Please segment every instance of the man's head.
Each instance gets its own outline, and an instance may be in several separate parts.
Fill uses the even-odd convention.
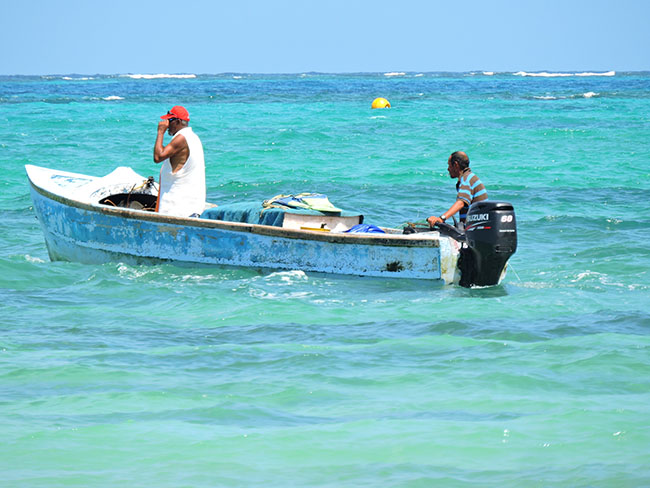
[[[449,156],[448,163],[448,172],[451,178],[458,178],[467,167],[468,169],[470,161],[468,157],[465,152],[460,151],[456,151]]]
[[[180,106],[174,106],[167,114],[162,116],[161,119],[165,119],[169,121],[168,134],[173,135],[177,132],[183,128],[188,126],[188,123],[190,119],[188,111],[184,107]]]

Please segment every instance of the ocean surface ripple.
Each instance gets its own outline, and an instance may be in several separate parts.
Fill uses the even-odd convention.
[[[650,246],[650,217],[638,208],[650,189],[650,74],[616,72],[478,73],[388,73],[265,75],[137,74],[0,77],[0,157],[6,174],[0,183],[0,296],[1,310],[0,361],[0,485],[37,487],[190,486],[388,486],[650,486]],[[493,199],[512,201],[518,215],[519,247],[501,287],[468,289],[417,282],[237,268],[187,268],[168,264],[140,267],[117,262],[97,265],[50,261],[30,199],[24,164],[34,164],[98,176],[125,165],[144,175],[158,175],[151,156],[158,117],[175,104],[186,105],[206,150],[208,198],[216,203],[243,200],[260,201],[280,193],[323,192],[338,206],[362,211],[368,223],[392,226],[442,213],[455,198],[454,184],[445,171],[451,151],[465,149]],[[370,110],[371,101],[380,95],[391,101],[392,109]]]

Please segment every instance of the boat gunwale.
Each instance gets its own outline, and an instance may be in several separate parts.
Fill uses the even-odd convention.
[[[348,234],[338,233],[334,234],[318,231],[291,229],[265,225],[176,216],[159,214],[159,213],[87,203],[72,199],[42,188],[32,181],[28,173],[28,179],[32,188],[40,195],[64,205],[84,210],[126,219],[189,227],[226,230],[231,231],[249,233],[273,237],[326,242],[342,244],[350,244],[379,246],[425,248],[430,247],[436,248],[440,246],[442,236],[414,237],[398,234]]]

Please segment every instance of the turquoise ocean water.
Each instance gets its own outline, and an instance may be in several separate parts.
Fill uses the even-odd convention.
[[[650,221],[645,207],[650,189],[650,73],[610,73],[606,76],[534,76],[475,73],[237,75],[233,74],[185,77],[95,76],[0,77],[0,212],[0,486],[15,487],[226,487],[637,486],[650,486]],[[50,262],[30,200],[24,164],[34,164],[99,176],[125,164],[145,176],[158,174],[151,156],[158,118],[176,103],[187,107],[206,151],[208,198],[215,203],[265,199],[280,193],[325,192],[335,205],[363,210],[367,223],[392,226],[442,213],[454,201],[454,184],[445,171],[449,153],[465,149],[493,199],[512,201],[517,213],[520,246],[502,286],[471,290],[422,282],[235,269]],[[379,95],[390,99],[393,109],[370,110],[370,102]]]

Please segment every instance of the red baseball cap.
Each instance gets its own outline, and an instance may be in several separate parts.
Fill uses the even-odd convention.
[[[161,119],[165,119],[176,118],[186,121],[190,121],[189,113],[184,107],[180,106],[175,106],[165,115],[161,116]]]

